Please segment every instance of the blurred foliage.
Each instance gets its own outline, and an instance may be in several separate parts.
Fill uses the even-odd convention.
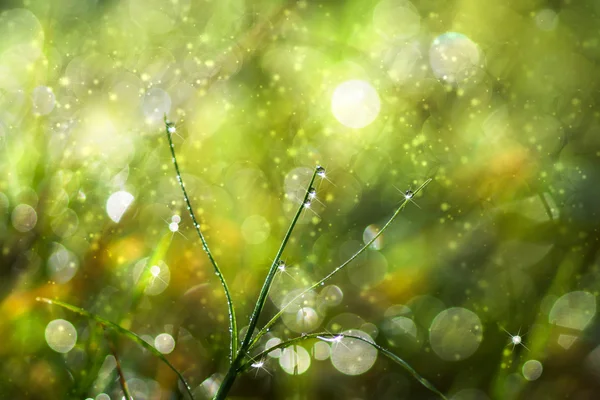
[[[417,371],[454,399],[596,399],[600,388],[600,325],[595,315],[599,288],[600,111],[599,107],[600,2],[593,0],[508,0],[503,2],[419,0],[346,1],[208,0],[12,0],[0,5],[0,399],[121,398],[114,362],[102,330],[81,317],[35,301],[37,295],[66,301],[127,327],[159,347],[177,344],[167,357],[204,399],[227,368],[227,311],[222,290],[196,238],[177,185],[162,124],[164,112],[176,123],[175,144],[186,184],[203,229],[231,287],[241,328],[245,327],[265,274],[312,169],[318,162],[328,169],[310,211],[305,212],[284,256],[289,269],[276,280],[265,314],[272,314],[290,293],[319,279],[347,258],[388,219],[407,191],[431,176],[434,180],[366,255],[304,303],[312,311],[311,330],[360,330],[408,361]],[[288,353],[311,362],[306,372],[273,358],[238,381],[231,395],[240,398],[323,399],[431,399],[432,394],[382,356],[358,376],[347,376],[349,361],[320,361],[310,343]],[[122,340],[116,347],[135,399],[179,398],[176,375],[142,348]],[[360,79],[377,92],[362,99],[342,94],[375,120],[360,129],[348,128],[362,115],[351,108],[338,114],[332,100],[338,84]],[[265,339],[290,338],[303,332],[296,314],[286,314]],[[75,329],[78,339],[72,350],[60,335],[71,331],[66,319]],[[510,344],[519,331],[523,342]]]

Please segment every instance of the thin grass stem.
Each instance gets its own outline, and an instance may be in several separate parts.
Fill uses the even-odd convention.
[[[164,120],[165,124],[165,130],[169,145],[172,157],[172,162],[176,172],[178,182],[182,191],[187,208],[198,236],[202,243],[203,249],[207,255],[223,287],[225,294],[228,307],[229,326],[230,336],[230,353],[229,355],[230,363],[232,363],[237,352],[238,338],[237,324],[234,307],[228,286],[224,277],[218,265],[211,252],[207,242],[200,228],[200,225],[195,215],[181,175],[176,156],[170,130],[171,126],[165,114]]]
[[[116,349],[116,347],[109,336],[107,332],[105,327],[103,327],[105,334],[106,339],[108,343],[109,348],[112,354],[115,359],[116,367],[119,378],[119,382],[126,400],[134,400],[130,393],[127,385],[126,381]]]
[[[302,201],[297,211],[292,220],[273,261],[267,275],[262,287],[256,304],[250,318],[248,329],[239,348],[237,355],[214,398],[216,400],[224,399],[234,382],[237,376],[237,371],[243,360],[247,355],[246,353],[249,348],[252,338],[252,334],[257,324],[265,303],[274,278],[278,270],[279,262],[293,231],[302,212],[307,206],[313,184],[318,172],[323,169],[318,166],[315,169],[307,187]]]
[[[252,341],[249,348],[252,348],[257,342],[277,320],[285,311],[287,308],[312,290],[320,286],[344,268],[370,247],[377,239],[391,224],[408,203],[412,201],[412,197],[421,191],[433,180],[431,178],[427,180],[416,189],[411,197],[407,197],[397,209],[385,225],[366,244],[347,260],[323,278],[311,286],[306,289],[294,298],[277,312],[257,334]]]
[[[408,372],[425,387],[435,393],[443,399],[447,400],[446,396],[442,393],[405,361],[401,358],[387,349],[373,342],[362,337],[349,334],[335,334],[327,332],[317,333],[308,334],[285,341],[284,341],[261,352],[252,357],[255,359],[261,359],[274,350],[285,348],[306,340],[315,339],[325,340],[327,338],[335,338],[336,340],[347,339],[354,339],[368,344],[372,346],[387,357],[404,368]],[[243,372],[252,366],[252,360],[239,367],[238,372]]]

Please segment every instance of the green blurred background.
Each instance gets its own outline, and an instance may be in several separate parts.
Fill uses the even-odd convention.
[[[345,260],[382,226],[403,199],[404,190],[414,189],[430,176],[433,180],[364,256],[284,315],[260,345],[314,331],[361,331],[400,356],[454,400],[519,399],[597,399],[600,392],[600,324],[596,317],[599,286],[600,111],[599,107],[600,2],[593,0],[453,0],[311,1],[177,0],[3,0],[0,7],[0,399],[122,399],[115,364],[102,329],[79,316],[34,300],[39,296],[61,299],[124,325],[163,351],[189,381],[198,399],[209,398],[228,364],[227,310],[222,289],[196,237],[175,178],[162,120],[165,112],[178,128],[173,137],[185,183],[204,231],[230,285],[243,331],[263,280],[315,164],[328,168],[311,209],[304,212],[284,256],[288,269],[277,276],[262,319]],[[427,399],[436,397],[396,365],[360,346],[312,342],[265,359],[265,366],[238,379],[230,397],[249,399]],[[134,399],[183,399],[174,374],[140,346],[111,337],[116,345]],[[510,344],[517,333],[523,342]]]

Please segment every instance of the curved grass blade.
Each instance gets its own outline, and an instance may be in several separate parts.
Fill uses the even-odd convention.
[[[294,298],[277,312],[269,321],[256,335],[250,345],[251,349],[257,342],[277,320],[291,304],[292,304],[312,290],[318,287],[353,261],[374,243],[378,238],[391,224],[394,220],[409,202],[413,202],[412,197],[421,191],[433,180],[431,178],[427,180],[413,192],[411,196],[406,198],[379,232],[375,235],[366,244],[347,260],[323,278],[311,286],[306,289]]]
[[[254,356],[253,356],[251,360],[241,366],[238,370],[240,372],[247,370],[255,361],[264,357],[271,352],[275,350],[285,348],[305,340],[314,339],[321,339],[328,338],[341,339],[346,338],[359,340],[370,345],[390,359],[401,366],[425,387],[435,393],[443,399],[447,400],[446,396],[442,393],[405,361],[395,354],[383,347],[362,337],[349,334],[334,334],[327,332],[323,333],[316,333],[308,334],[282,342],[261,352]]]
[[[146,349],[166,364],[178,377],[185,387],[188,394],[192,400],[194,399],[191,388],[180,372],[166,359],[163,354],[159,352],[156,348],[145,341],[135,333],[97,315],[75,306],[61,301],[48,299],[47,298],[37,297],[35,301],[43,302],[52,305],[57,305],[85,317],[93,320],[104,328],[110,328]]]
[[[197,234],[201,241],[203,248],[209,259],[223,287],[225,294],[228,307],[230,338],[230,363],[232,363],[237,352],[238,338],[238,332],[234,306],[231,297],[229,289],[225,279],[219,267],[210,250],[207,242],[200,228],[200,226],[194,212],[181,175],[177,160],[171,135],[173,126],[167,119],[165,113],[164,119],[166,136],[167,136],[172,157],[172,162],[175,168],[177,180],[184,196],[188,212],[191,218]]]

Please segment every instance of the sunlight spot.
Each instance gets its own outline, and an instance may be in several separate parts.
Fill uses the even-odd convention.
[[[367,82],[360,80],[349,80],[338,85],[334,91],[331,102],[331,110],[337,120],[342,124],[350,128],[359,129],[371,124],[379,114],[381,107],[380,99],[376,90]]]
[[[161,270],[159,266],[157,265],[155,265],[151,267],[150,271],[152,275],[152,276],[157,277],[160,273]]]
[[[119,222],[126,211],[132,203],[134,199],[133,195],[125,191],[119,191],[112,194],[109,198],[106,204],[106,210],[108,215],[110,219],[117,223]]]

